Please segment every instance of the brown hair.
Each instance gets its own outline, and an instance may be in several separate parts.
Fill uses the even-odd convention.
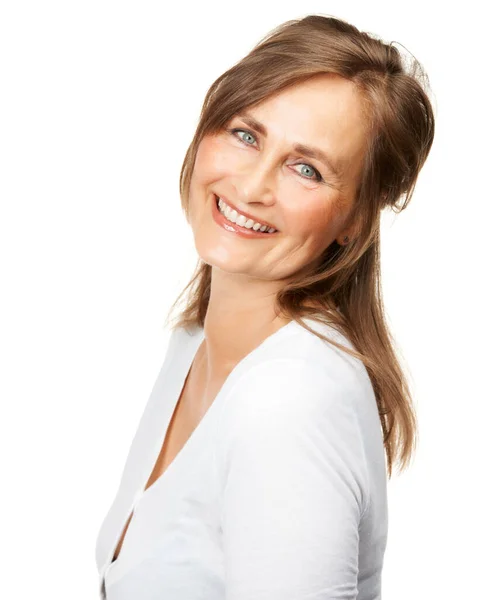
[[[409,384],[384,314],[380,280],[380,218],[382,209],[389,208],[398,213],[409,204],[418,176],[433,143],[435,122],[431,103],[426,93],[427,77],[416,58],[406,70],[399,50],[339,19],[327,16],[309,15],[304,18],[287,21],[271,31],[243,58],[214,81],[206,94],[196,132],[185,156],[180,175],[180,192],[183,212],[188,218],[188,193],[199,142],[205,135],[220,131],[236,113],[290,86],[317,75],[328,73],[342,76],[355,84],[362,100],[370,133],[360,178],[349,218],[357,221],[355,240],[344,246],[334,241],[324,252],[314,271],[294,277],[276,294],[276,313],[292,319],[311,332],[361,360],[365,365],[374,389],[383,433],[389,479],[392,474],[392,465],[397,460],[401,471],[407,467],[416,447],[417,425]],[[194,274],[175,301],[167,316],[167,323],[174,308],[187,291],[187,301],[173,327],[203,326],[210,296],[211,266],[199,260]],[[301,320],[305,316],[338,328],[350,341],[357,352],[329,340],[310,328]]]

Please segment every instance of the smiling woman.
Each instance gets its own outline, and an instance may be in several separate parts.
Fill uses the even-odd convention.
[[[407,206],[434,139],[434,116],[425,88],[426,78],[416,59],[408,72],[397,49],[337,18],[312,15],[280,25],[211,85],[180,173],[180,199],[199,258],[197,269],[168,314],[185,298],[181,313],[174,318],[167,354],[130,449],[117,495],[99,532],[96,550],[102,597],[111,600],[195,599],[214,600],[381,600],[382,571],[388,526],[386,482],[396,461],[402,470],[410,461],[416,438],[416,420],[406,378],[396,354],[384,314],[380,278],[380,216],[383,209],[401,210]]]

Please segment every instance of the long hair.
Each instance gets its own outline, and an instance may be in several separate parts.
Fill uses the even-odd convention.
[[[188,220],[188,194],[198,146],[205,135],[221,131],[235,114],[287,88],[317,75],[328,73],[343,77],[354,83],[361,99],[368,130],[367,147],[350,217],[358,222],[355,239],[345,246],[334,241],[323,253],[313,271],[297,274],[276,295],[275,313],[294,320],[314,334],[362,361],[366,368],[374,390],[381,424],[389,479],[392,475],[392,463],[398,463],[401,473],[408,465],[416,448],[417,424],[408,377],[405,373],[399,351],[385,319],[380,280],[380,219],[382,210],[389,209],[397,213],[405,209],[413,194],[418,175],[429,153],[433,142],[435,122],[431,103],[426,92],[428,77],[414,57],[406,68],[403,58],[392,42],[388,44],[342,20],[330,16],[310,15],[303,18],[287,21],[272,30],[242,59],[216,79],[206,94],[196,131],[183,161],[180,177],[180,193],[183,213]],[[203,326],[210,296],[212,267],[199,259],[194,273],[169,310],[167,323],[182,297],[187,299],[173,327]],[[327,323],[342,332],[351,342],[355,351],[338,344],[306,326],[304,317]]]

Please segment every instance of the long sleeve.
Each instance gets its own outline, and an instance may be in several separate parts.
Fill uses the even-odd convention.
[[[222,532],[226,577],[226,600],[355,600],[357,596],[359,525],[369,500],[368,478],[362,433],[354,406],[361,392],[354,379],[328,372],[305,359],[274,359],[252,367],[236,382],[226,402],[227,417],[224,450],[225,454],[223,488]]]

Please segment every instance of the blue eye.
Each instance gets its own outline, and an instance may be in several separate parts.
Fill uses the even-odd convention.
[[[241,132],[255,139],[253,135],[249,132],[245,130],[239,129],[233,129],[230,131],[234,134]],[[241,137],[237,136],[239,140],[243,141],[243,139]],[[247,143],[246,141],[245,143]]]
[[[239,135],[235,135],[241,132],[249,136],[255,140],[256,138],[252,133],[244,129],[234,128],[228,130],[231,134],[236,136],[239,141],[246,145],[253,145],[245,141]],[[319,182],[323,181],[323,178],[319,171],[312,166],[306,163],[297,163],[303,165],[312,171],[315,179]],[[307,179],[314,179],[307,176],[301,175]]]

